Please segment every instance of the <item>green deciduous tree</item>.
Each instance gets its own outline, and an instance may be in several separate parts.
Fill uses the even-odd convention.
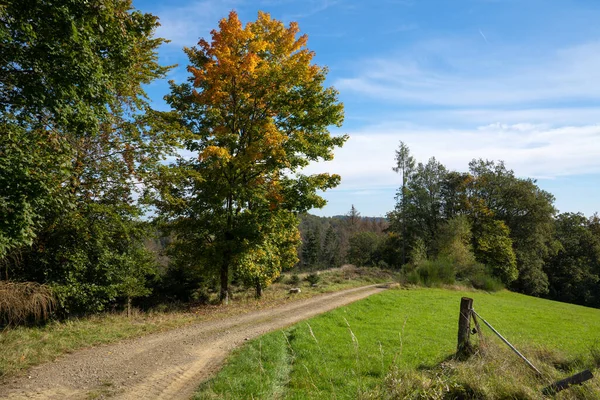
[[[470,188],[472,198],[478,198],[488,210],[493,213],[493,218],[502,221],[508,228],[517,262],[518,278],[513,282],[512,287],[527,294],[540,295],[547,293],[548,289],[548,281],[543,269],[544,262],[556,251],[556,244],[553,236],[554,228],[554,215],[556,211],[553,205],[554,198],[551,194],[539,188],[532,179],[516,178],[513,171],[507,169],[502,162],[496,163],[489,161],[473,160],[469,165],[474,181]]]
[[[357,266],[371,266],[376,262],[375,258],[375,254],[381,242],[381,237],[373,232],[365,231],[363,232],[358,232],[351,236],[349,240],[349,244],[347,258],[349,262]]]
[[[402,236],[402,240],[406,243],[407,248],[412,248],[417,238],[422,239],[428,249],[432,252],[436,234],[443,219],[443,209],[442,186],[447,172],[445,167],[433,157],[425,164],[419,162],[412,172],[406,186],[400,189],[395,211],[388,215],[393,230]]]
[[[265,13],[259,13],[257,21],[242,25],[234,11],[228,17],[220,21],[218,30],[212,30],[212,42],[200,40],[197,47],[186,49],[190,62],[190,83],[172,86],[172,92],[168,99],[180,121],[190,135],[185,147],[198,155],[166,168],[163,175],[166,181],[157,188],[162,196],[157,205],[163,218],[170,222],[180,245],[195,249],[197,264],[206,269],[216,267],[220,280],[222,301],[227,301],[230,272],[250,266],[265,269],[258,275],[269,276],[263,283],[275,278],[292,259],[263,263],[256,260],[277,259],[270,229],[264,227],[278,224],[276,220],[326,204],[315,192],[336,186],[341,178],[336,175],[322,174],[307,176],[301,175],[301,169],[313,161],[332,158],[334,148],[344,143],[346,136],[332,136],[327,129],[342,122],[343,108],[334,89],[324,87],[326,69],[311,63],[314,53],[306,48],[307,36],[297,36],[299,31],[296,23],[285,26]],[[286,238],[297,238],[297,227],[282,223]]]
[[[9,215],[0,226],[0,256],[11,279],[30,279],[53,284],[65,307],[79,311],[98,310],[118,297],[131,297],[147,293],[140,285],[151,263],[142,245],[138,219],[142,211],[135,200],[137,184],[142,184],[152,173],[173,142],[165,123],[156,119],[156,114],[149,106],[142,86],[165,75],[168,69],[157,64],[157,49],[164,40],[152,37],[158,24],[156,17],[133,9],[130,1],[106,0],[95,2],[25,0],[4,2],[0,7],[0,39],[2,50],[0,61],[0,126],[3,131],[0,141],[0,202],[4,206],[0,212]]]
[[[563,213],[556,218],[556,237],[560,244],[558,252],[545,264],[544,269],[549,279],[549,297],[561,301],[596,307],[600,307],[600,235],[598,217],[586,218],[583,214]]]

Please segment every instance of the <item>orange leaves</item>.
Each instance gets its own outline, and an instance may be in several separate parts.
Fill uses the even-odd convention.
[[[255,100],[264,95],[269,85],[266,81],[276,78],[282,84],[293,85],[296,78],[312,79],[320,69],[310,65],[314,53],[305,48],[307,41],[306,35],[295,38],[299,32],[298,24],[293,22],[287,28],[279,21],[272,19],[268,13],[259,12],[258,19],[243,26],[236,13],[232,11],[227,18],[221,19],[218,30],[211,31],[212,39],[210,43],[203,39],[198,42],[199,49],[187,50],[189,57],[200,57],[204,59],[201,68],[193,67],[187,68],[194,76],[194,86],[202,88],[195,101],[205,104],[215,104],[229,101],[240,92],[244,92],[249,100]],[[273,90],[279,90],[276,86]],[[200,54],[189,54],[195,52]]]
[[[231,155],[227,149],[223,147],[216,146],[210,145],[199,154],[199,160],[205,160],[210,158],[214,158],[223,161],[227,161],[231,159]]]

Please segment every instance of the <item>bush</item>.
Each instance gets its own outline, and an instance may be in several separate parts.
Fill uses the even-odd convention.
[[[474,288],[491,292],[495,292],[504,289],[504,285],[499,279],[484,273],[479,275],[473,276],[469,278],[469,281]]]
[[[320,277],[317,273],[312,273],[308,275],[307,275],[305,279],[310,285],[315,285],[319,282],[321,278]]]
[[[300,279],[298,275],[296,274],[294,274],[289,278],[288,283],[289,284],[293,286],[297,286],[300,282]]]
[[[439,258],[433,261],[429,260],[423,261],[419,264],[415,270],[419,277],[420,282],[427,286],[433,286],[441,284],[453,284],[455,281],[455,277],[454,264],[450,260],[443,258]]]

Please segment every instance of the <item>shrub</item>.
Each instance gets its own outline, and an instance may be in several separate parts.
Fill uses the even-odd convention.
[[[419,277],[420,282],[427,286],[433,286],[441,284],[453,284],[455,281],[454,265],[451,260],[443,258],[439,258],[432,261],[433,260],[422,261],[415,270]]]
[[[308,283],[312,285],[316,285],[320,280],[321,279],[319,275],[316,273],[312,273],[308,275],[307,275],[305,279]]]
[[[504,286],[500,279],[491,276],[485,273],[473,276],[468,279],[472,286],[477,289],[484,290],[490,292],[495,292],[504,289]]]
[[[289,284],[293,286],[297,286],[300,282],[300,279],[298,275],[296,274],[294,274],[289,278],[288,283]]]

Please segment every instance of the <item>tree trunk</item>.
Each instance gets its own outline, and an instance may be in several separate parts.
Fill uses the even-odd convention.
[[[128,297],[127,300],[127,317],[130,318],[131,314],[131,301],[132,303],[131,297]]]
[[[255,295],[257,299],[260,299],[262,296],[262,286],[259,279],[258,280],[257,278],[255,287],[256,289],[256,293]]]
[[[407,263],[406,250],[406,242],[407,238],[406,229],[406,207],[405,203],[406,191],[405,172],[403,172],[402,196],[401,203],[401,212],[402,234],[402,262],[401,266],[403,266]]]
[[[227,305],[229,301],[229,291],[228,287],[229,273],[229,264],[228,257],[225,257],[221,266],[220,273],[220,303]]]
[[[227,305],[229,301],[229,290],[228,286],[229,280],[229,268],[231,260],[231,243],[233,239],[232,229],[233,221],[233,197],[230,193],[227,198],[227,218],[225,234],[224,233],[225,246],[222,263],[220,269],[220,303]]]

